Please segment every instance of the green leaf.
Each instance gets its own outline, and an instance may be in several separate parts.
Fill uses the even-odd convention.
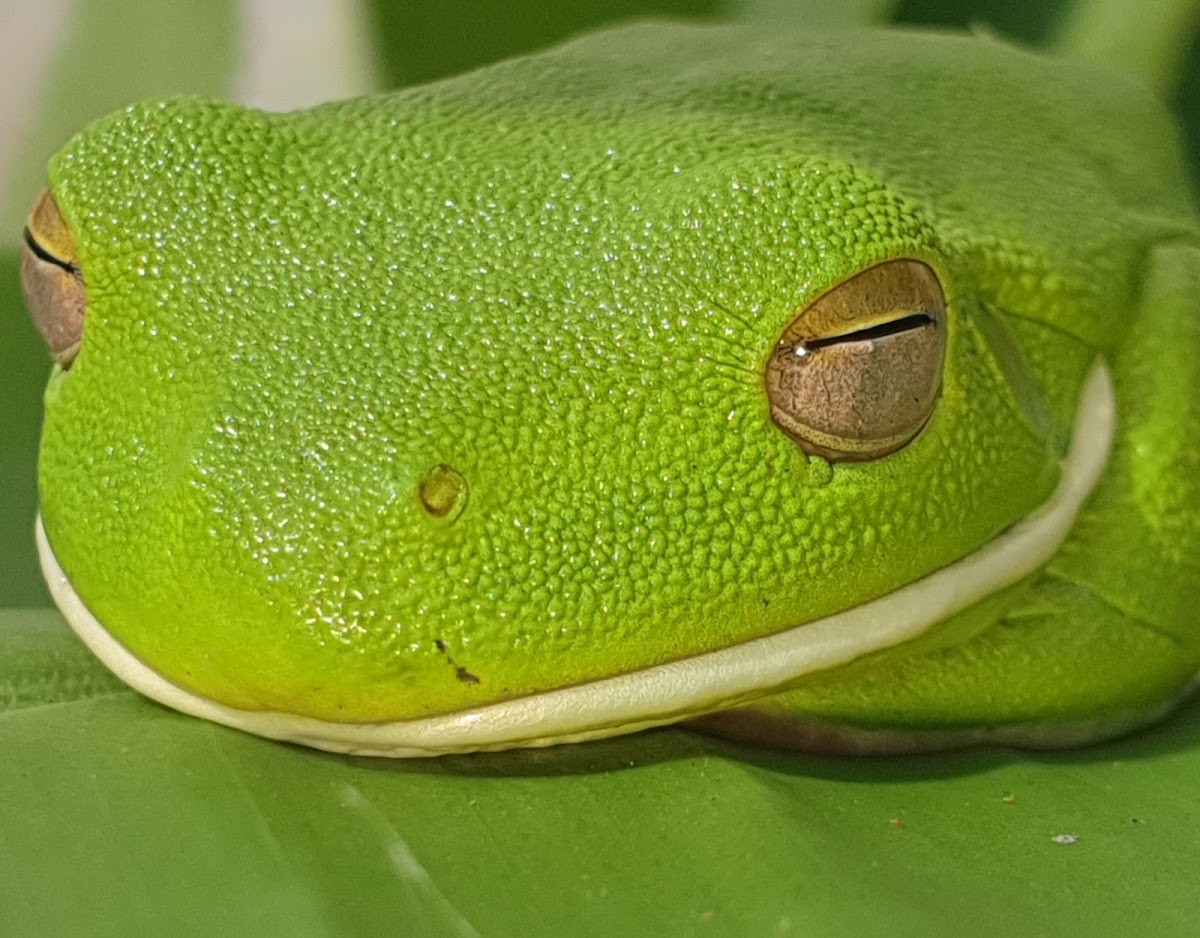
[[[33,545],[33,529],[37,502],[36,479],[36,455],[41,422],[41,398],[50,370],[50,357],[25,311],[19,288],[17,256],[12,251],[0,254],[0,494],[0,600],[0,606],[48,606],[49,598],[37,569]]]
[[[294,936],[375,935],[765,935],[1050,934],[1067,925],[1076,934],[1191,934],[1200,906],[1195,778],[1200,777],[1200,707],[1192,706],[1157,730],[1084,752],[1044,755],[986,751],[902,759],[818,758],[745,749],[671,729],[578,746],[407,762],[347,758],[269,742],[168,711],[116,686],[72,639],[55,613],[0,612],[0,839],[0,933],[16,935],[283,934]]]
[[[733,0],[728,11],[732,19],[743,22],[809,28],[837,28],[858,27],[889,22],[891,9],[896,6],[896,0]]]
[[[440,0],[436,3],[388,0],[370,0],[368,6],[379,55],[390,87],[420,83],[456,74],[505,58],[526,54],[604,25],[644,17],[705,19],[728,15],[736,0],[575,0],[571,3],[547,3],[542,0],[507,0],[503,3],[482,3],[477,0]]]

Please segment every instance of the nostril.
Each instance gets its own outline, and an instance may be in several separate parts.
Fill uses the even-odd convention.
[[[422,477],[419,484],[419,494],[422,507],[432,516],[452,521],[458,517],[465,508],[468,498],[468,486],[465,478],[451,466],[444,464],[439,464],[428,470]]]

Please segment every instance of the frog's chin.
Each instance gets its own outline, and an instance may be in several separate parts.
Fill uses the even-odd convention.
[[[51,549],[39,517],[36,531],[43,572],[59,609],[89,648],[122,680],[145,695],[175,709],[262,736],[338,752],[406,757],[548,745],[627,733],[733,707],[788,686],[802,675],[844,664],[864,654],[912,639],[952,614],[1021,579],[1048,561],[1066,538],[1083,503],[1099,479],[1109,458],[1116,420],[1114,391],[1107,367],[1099,360],[1086,379],[1080,396],[1073,439],[1057,490],[1038,510],[969,555],[925,577],[860,606],[759,639],[637,671],[458,712],[413,720],[373,723],[338,723],[284,713],[237,709],[209,700],[177,685],[143,663],[102,626],[74,590]]]

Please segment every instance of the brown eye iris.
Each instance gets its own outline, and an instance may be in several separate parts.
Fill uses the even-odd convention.
[[[821,295],[787,327],[767,365],[765,380],[774,422],[806,452],[837,461],[870,460],[892,453],[911,441],[928,421],[938,397],[945,346],[945,301],[938,278],[925,263],[903,258],[872,266]]]
[[[76,357],[81,341],[87,298],[74,239],[50,190],[44,190],[30,213],[25,231],[21,262],[22,287],[31,316],[55,360],[66,367]]]

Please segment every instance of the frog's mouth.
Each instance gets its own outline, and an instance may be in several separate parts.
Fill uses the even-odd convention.
[[[844,664],[863,655],[917,637],[942,620],[1035,571],[1056,553],[1107,464],[1116,424],[1116,405],[1111,377],[1103,361],[1096,362],[1085,382],[1079,399],[1074,434],[1058,488],[1040,508],[974,552],[929,575],[874,600],[817,621],[731,647],[633,672],[450,714],[399,722],[344,724],[275,712],[240,710],[205,699],[173,683],[140,661],[96,620],[73,589],[52,552],[39,517],[37,537],[42,568],[58,607],[82,640],[122,680],[145,695],[177,710],[260,735],[338,752],[405,757],[547,745],[618,735],[735,706],[784,688],[803,675]]]

